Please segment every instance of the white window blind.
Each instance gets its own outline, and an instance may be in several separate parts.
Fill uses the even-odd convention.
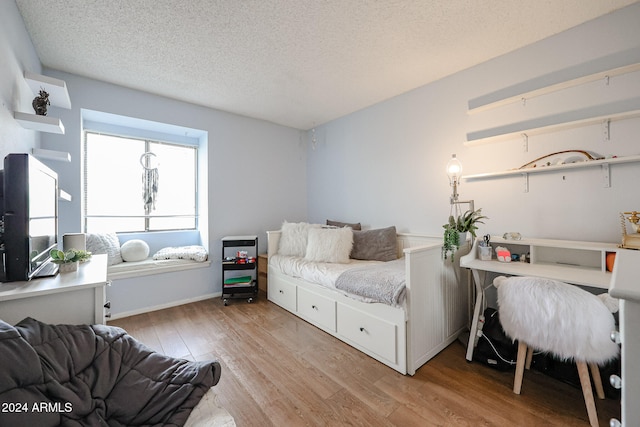
[[[189,145],[95,132],[87,130],[85,134],[84,147],[84,210],[85,232],[91,233],[106,232],[130,232],[197,229],[197,147]],[[146,169],[150,170],[155,169],[157,173],[157,192],[153,209],[145,204],[143,178]]]

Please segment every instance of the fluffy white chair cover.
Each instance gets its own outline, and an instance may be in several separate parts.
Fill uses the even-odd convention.
[[[553,353],[564,360],[570,359],[592,363],[602,364],[616,357],[620,348],[610,340],[610,334],[615,328],[615,321],[607,306],[596,296],[578,287],[554,280],[532,277],[508,277],[501,276],[494,279],[494,285],[498,291],[498,303],[501,323],[506,334],[515,340],[519,340],[536,349]]]

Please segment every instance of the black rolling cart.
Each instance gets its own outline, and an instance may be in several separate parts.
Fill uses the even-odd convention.
[[[254,235],[250,236],[228,236],[222,238],[222,293],[221,297],[226,307],[230,298],[239,298],[246,299],[250,303],[256,298],[258,293],[257,274],[257,262],[258,240],[257,236]]]

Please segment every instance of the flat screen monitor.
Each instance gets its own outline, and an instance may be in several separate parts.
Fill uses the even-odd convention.
[[[58,222],[58,178],[56,173],[38,160],[27,154],[20,153],[7,155],[4,160],[3,181],[4,255],[5,281],[29,280],[35,277],[55,274],[56,268],[44,268],[50,263],[49,250],[57,246]]]

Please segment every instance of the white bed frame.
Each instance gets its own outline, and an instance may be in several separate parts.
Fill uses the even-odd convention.
[[[455,340],[468,327],[468,284],[465,272],[461,272],[455,265],[441,257],[442,238],[400,233],[398,237],[399,256],[405,256],[406,274],[406,308],[399,308],[380,303],[364,303],[348,297],[337,291],[294,277],[288,276],[270,265],[268,269],[268,299],[326,332],[403,374],[414,375],[417,369]],[[268,255],[277,254],[281,231],[268,231]]]

